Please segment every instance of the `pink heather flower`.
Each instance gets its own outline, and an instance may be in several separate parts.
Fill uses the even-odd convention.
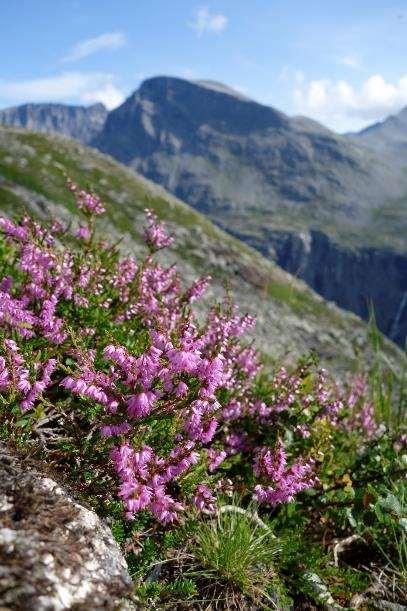
[[[199,377],[204,381],[207,389],[210,394],[213,394],[215,391],[221,384],[223,380],[223,373],[224,365],[222,356],[218,356],[211,361],[207,360],[201,361],[201,363],[198,372]]]
[[[55,369],[57,365],[56,359],[50,359],[44,364],[41,379],[36,381],[32,386],[24,399],[20,403],[21,410],[24,412],[32,408],[35,402],[50,384],[51,382],[51,376]]]
[[[235,431],[228,434],[225,439],[225,448],[228,455],[234,455],[240,452],[247,452],[250,448],[250,444],[248,438],[248,433],[245,431]]]
[[[205,512],[212,513],[216,511],[216,499],[213,495],[210,489],[204,484],[199,484],[196,489],[195,494],[193,497],[193,502],[198,510]]]
[[[279,439],[273,453],[270,449],[266,448],[259,449],[256,454],[253,467],[254,474],[258,477],[265,476],[274,480],[279,480],[284,472],[286,465],[286,455],[283,442]]]
[[[13,237],[19,240],[24,241],[28,239],[29,234],[27,228],[19,226],[14,223],[10,220],[4,217],[0,217],[0,229],[9,237]]]
[[[225,459],[227,457],[227,453],[223,450],[209,449],[207,450],[208,462],[209,460],[208,468],[209,472],[215,471]]]
[[[3,326],[8,326],[16,330],[19,335],[24,338],[29,338],[34,336],[33,328],[37,322],[37,318],[31,311],[27,309],[26,305],[23,300],[13,298],[9,293],[0,291],[0,324]]]
[[[231,399],[231,401],[223,408],[222,413],[222,418],[230,422],[238,419],[243,416],[243,406],[239,401],[235,399]]]
[[[150,506],[152,513],[156,516],[158,520],[164,524],[172,523],[178,521],[180,512],[184,510],[184,508],[182,504],[176,501],[170,496],[164,493],[163,487],[156,487],[154,491],[154,498]]]
[[[167,353],[168,359],[169,357],[171,371],[175,373],[186,372],[190,373],[196,370],[201,360],[200,356],[195,353],[196,352],[177,350],[179,349],[170,349]]]
[[[195,281],[185,294],[185,298],[186,302],[191,303],[201,298],[207,289],[212,279],[209,275],[201,278]]]
[[[276,447],[273,452],[266,448],[259,449],[256,454],[253,469],[256,476],[261,479],[272,481],[272,485],[256,484],[255,489],[254,499],[261,503],[267,503],[273,506],[282,503],[291,502],[298,493],[306,489],[313,487],[318,481],[313,470],[314,462],[310,459],[307,463],[300,459],[287,469],[287,461],[284,446],[282,441],[278,440]]]
[[[68,376],[61,381],[60,385],[75,394],[86,397],[106,407],[109,412],[114,413],[117,411],[118,405],[118,401],[98,384],[102,382],[101,378],[89,370],[85,370],[83,374],[86,379]]]
[[[0,356],[0,390],[4,390],[2,391],[8,390],[10,382],[10,379],[9,372],[6,366],[6,362],[4,358]]]
[[[156,396],[154,392],[149,391],[147,392],[142,392],[136,395],[133,395],[128,401],[128,413],[130,417],[137,418],[144,417],[150,413],[153,405],[156,400]]]
[[[80,190],[76,184],[68,180],[68,188],[75,194],[76,203],[79,209],[85,210],[91,213],[91,214],[100,215],[104,213],[105,209],[99,197],[95,194],[88,192],[84,190]]]
[[[104,350],[103,355],[105,359],[110,360],[122,367],[125,372],[129,372],[133,368],[136,363],[136,359],[128,353],[128,352],[124,347],[120,346],[116,346],[109,344]]]
[[[105,425],[100,428],[101,434],[102,436],[107,437],[125,434],[131,431],[131,425],[126,421],[116,425]]]
[[[163,223],[159,223],[156,215],[149,209],[145,210],[147,221],[147,226],[144,234],[145,240],[148,246],[154,251],[167,247],[171,245],[173,241],[172,237],[167,235],[165,228]]]
[[[117,270],[113,278],[113,282],[112,283],[115,288],[125,287],[133,281],[136,275],[138,268],[136,261],[131,257],[125,257],[119,261],[117,266]]]
[[[2,373],[0,373],[0,377],[7,390],[16,390],[24,396],[31,390],[31,384],[29,380],[29,373],[28,369],[25,365],[25,361],[19,352],[19,349],[15,341],[7,338],[3,343],[9,367],[6,366],[6,360],[2,358]]]
[[[88,227],[87,226],[83,226],[81,225],[76,233],[76,237],[80,239],[87,240],[91,237],[91,233]]]
[[[187,412],[189,416],[185,421],[184,428],[187,433],[190,440],[198,440],[204,443],[209,443],[216,433],[218,422],[215,418],[210,416],[218,407],[217,402],[211,403],[205,400],[197,400],[192,402]]]
[[[0,285],[0,292],[9,293],[11,288],[13,284],[13,280],[10,276],[6,276],[1,280]]]
[[[211,418],[209,422],[203,428],[202,432],[200,436],[202,443],[206,444],[210,442],[212,440],[216,433],[218,425],[218,422],[216,418]]]
[[[178,397],[185,397],[188,393],[188,386],[182,381],[178,383],[178,384],[175,391],[175,395]]]

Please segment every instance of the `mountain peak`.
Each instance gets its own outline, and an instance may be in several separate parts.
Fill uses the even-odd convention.
[[[141,83],[140,88],[133,93],[129,98],[137,98],[138,94],[142,95],[149,95],[153,94],[161,95],[170,93],[184,95],[195,93],[199,96],[205,96],[205,99],[217,99],[218,103],[225,102],[229,99],[230,102],[238,102],[255,106],[266,109],[280,115],[280,117],[285,117],[284,113],[255,101],[241,92],[223,83],[214,80],[206,79],[200,79],[196,80],[170,76],[156,76],[145,80]]]
[[[254,101],[235,89],[223,83],[214,80],[198,79],[200,80],[186,79],[180,77],[159,75],[154,77],[149,78],[143,81],[139,89],[140,92],[157,89],[165,87],[178,88],[188,87],[197,88],[204,88],[210,91],[230,96],[248,102],[252,102]]]
[[[405,154],[407,150],[407,107],[405,107],[396,114],[391,115],[386,118],[367,127],[356,133],[349,134],[350,137],[364,145],[378,152],[383,155],[390,156],[392,163],[404,165]]]

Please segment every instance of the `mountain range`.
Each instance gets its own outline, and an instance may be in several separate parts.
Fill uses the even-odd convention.
[[[214,223],[303,280],[324,297],[366,319],[372,305],[380,329],[400,345],[404,345],[407,328],[407,110],[359,133],[340,136],[306,117],[289,117],[276,109],[260,104],[221,84],[208,81],[195,82],[169,77],[157,77],[145,81],[121,106],[108,113],[100,104],[85,108],[51,104],[29,105],[0,111],[0,123],[48,132],[60,132],[100,150],[160,185],[211,219]]]

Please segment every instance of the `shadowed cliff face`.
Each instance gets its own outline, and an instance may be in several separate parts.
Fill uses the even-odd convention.
[[[368,319],[373,308],[378,326],[384,333],[399,345],[403,346],[407,335],[407,255],[396,254],[390,250],[370,248],[351,249],[337,243],[321,232],[313,231],[301,234],[278,230],[269,232],[262,241],[243,234],[236,234],[239,238],[249,243],[263,254],[274,260],[292,274],[300,278],[329,301],[333,301],[341,307],[356,313],[362,318]]]

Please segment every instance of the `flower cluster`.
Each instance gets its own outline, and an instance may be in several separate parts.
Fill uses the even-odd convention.
[[[313,486],[317,483],[317,479],[313,471],[314,461],[311,457],[308,461],[300,460],[292,464],[288,469],[286,453],[283,442],[279,439],[273,452],[266,448],[262,448],[257,451],[255,458],[253,471],[257,478],[273,482],[272,485],[257,484],[255,487],[255,498],[260,502],[267,502],[273,506],[278,504],[292,501],[297,493],[303,490]]]
[[[373,403],[369,396],[369,390],[367,380],[365,375],[360,374],[353,377],[349,394],[347,401],[347,406],[349,413],[343,424],[346,430],[361,430],[368,439],[374,437],[379,428],[375,418],[375,412]]]
[[[290,451],[291,465],[287,464],[286,448],[276,435],[284,419],[286,425],[293,414],[300,437],[309,437],[310,420],[301,420],[302,414],[312,412],[314,419],[330,417],[333,422],[341,405],[328,387],[323,371],[310,381],[309,371],[303,368],[289,375],[284,368],[268,379],[266,392],[257,382],[264,373],[257,350],[241,338],[256,323],[251,315],[243,315],[227,300],[210,308],[204,321],[195,314],[192,305],[202,297],[211,279],[206,275],[185,288],[175,267],[165,267],[154,261],[153,253],[173,243],[164,226],[149,209],[144,236],[148,251],[144,260],[137,261],[96,238],[92,218],[105,212],[99,197],[68,183],[87,222],[72,236],[55,220],[47,229],[26,216],[18,222],[0,218],[6,274],[0,281],[0,323],[5,333],[0,356],[0,391],[10,406],[17,404],[26,412],[40,402],[46,406],[71,405],[73,414],[90,405],[93,416],[86,433],[104,444],[119,483],[118,493],[131,520],[139,510],[149,510],[161,523],[175,522],[189,503],[206,512],[215,511],[214,489],[221,490],[231,457],[239,455],[244,463],[253,466],[254,488],[250,492],[258,501],[274,505],[291,501],[295,495],[317,483],[311,450],[303,458]],[[191,490],[183,481],[199,467],[201,481]]]
[[[57,360],[52,358],[49,359],[40,367],[38,363],[35,371],[36,379],[31,382],[30,377],[29,370],[24,359],[20,353],[16,342],[11,339],[5,339],[3,343],[3,350],[6,357],[0,357],[0,390],[3,392],[9,391],[13,393],[17,392],[20,399],[20,407],[23,412],[29,410],[44,392],[51,384],[51,376],[55,369],[57,364]],[[41,373],[38,378],[39,369]]]

